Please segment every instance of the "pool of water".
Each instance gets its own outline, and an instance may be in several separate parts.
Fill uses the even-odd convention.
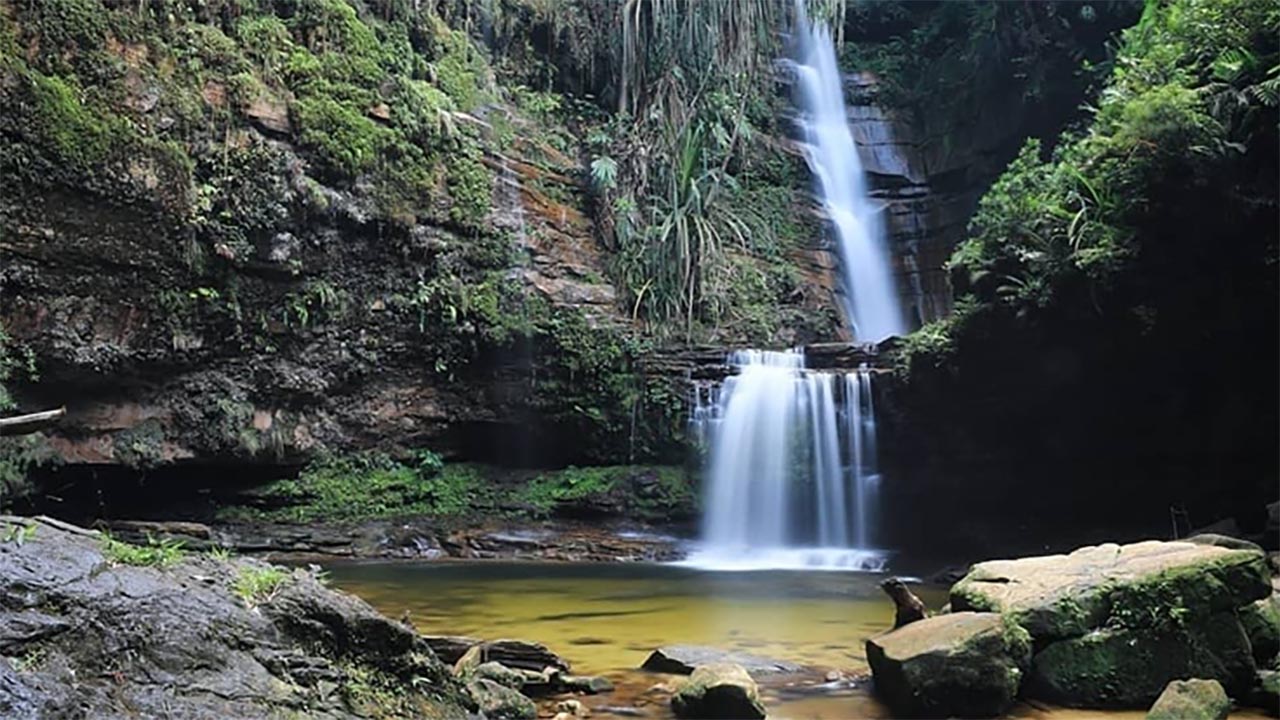
[[[490,639],[501,637],[539,640],[570,661],[577,670],[597,674],[637,669],[652,650],[666,644],[687,643],[741,650],[804,664],[865,672],[864,640],[892,625],[893,605],[877,586],[884,575],[850,572],[716,572],[654,564],[571,564],[478,562],[409,564],[393,563],[338,564],[329,567],[336,585],[357,594],[393,617],[407,611],[421,633],[467,635]],[[921,589],[922,597],[936,607],[946,601],[940,589]]]
[[[668,690],[676,678],[637,669],[653,649],[670,644],[697,644],[748,652],[819,668],[806,676],[762,679],[761,688],[771,717],[816,720],[889,717],[887,710],[871,697],[864,684],[850,680],[867,672],[863,641],[893,625],[893,605],[878,587],[883,573],[779,571],[717,572],[660,564],[574,564],[483,562],[335,563],[327,566],[335,586],[358,595],[392,618],[407,614],[423,634],[466,635],[486,639],[513,638],[541,642],[570,662],[576,674],[606,675],[617,685],[616,692],[582,699],[596,717],[670,718]],[[1011,717],[1069,720],[1097,717],[1103,714],[1020,705]],[[918,585],[914,591],[934,610],[947,602],[944,589]],[[1143,712],[1104,714],[1111,720],[1145,717]],[[828,683],[825,674],[833,669],[843,677]]]

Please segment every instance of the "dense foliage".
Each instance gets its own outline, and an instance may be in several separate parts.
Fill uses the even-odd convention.
[[[1148,3],[1139,24],[1125,33],[1115,67],[1086,128],[1065,138],[1049,157],[1032,141],[984,198],[949,266],[959,311],[909,338],[900,357],[911,383],[947,411],[916,420],[943,426],[966,414],[967,427],[939,430],[939,444],[989,449],[1006,448],[1005,459],[1015,464],[1059,458],[1062,472],[1086,473],[1069,485],[1078,497],[1084,483],[1101,483],[1117,508],[1123,507],[1127,490],[1158,474],[1169,504],[1197,508],[1199,522],[1212,521],[1224,502],[1247,505],[1274,488],[1277,261],[1277,92],[1280,88],[1280,11],[1272,2],[1181,0]]]

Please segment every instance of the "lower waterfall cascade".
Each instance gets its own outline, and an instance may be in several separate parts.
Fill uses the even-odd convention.
[[[690,419],[691,435],[709,448],[702,543],[687,562],[694,566],[721,569],[805,568],[882,570],[885,554],[875,548],[875,508],[880,477],[876,463],[875,418],[872,388],[873,371],[865,367],[852,371],[829,372],[807,369],[803,351],[742,350],[732,353],[727,361],[739,372],[726,378],[722,386],[695,387]]]

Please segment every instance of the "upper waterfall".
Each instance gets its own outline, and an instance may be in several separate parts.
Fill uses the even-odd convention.
[[[820,198],[833,225],[838,248],[846,314],[857,340],[877,342],[907,332],[898,294],[893,281],[881,213],[868,199],[863,168],[849,127],[840,70],[836,60],[834,42],[827,24],[809,20],[803,0],[797,0],[793,59],[796,72],[796,97],[800,112],[797,121],[805,142],[805,155],[816,182]]]

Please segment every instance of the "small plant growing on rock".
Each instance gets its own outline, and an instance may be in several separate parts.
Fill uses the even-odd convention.
[[[209,558],[221,562],[226,562],[232,557],[232,551],[230,548],[223,546],[212,546],[206,551]]]
[[[182,559],[185,553],[183,541],[172,538],[158,539],[152,536],[147,535],[147,545],[136,545],[117,540],[108,533],[103,533],[102,550],[105,557],[111,565],[151,566],[163,568],[170,567]]]
[[[289,575],[285,570],[271,566],[262,567],[258,566],[244,565],[239,568],[233,584],[233,589],[235,593],[245,604],[249,608],[254,608],[273,599]]]

